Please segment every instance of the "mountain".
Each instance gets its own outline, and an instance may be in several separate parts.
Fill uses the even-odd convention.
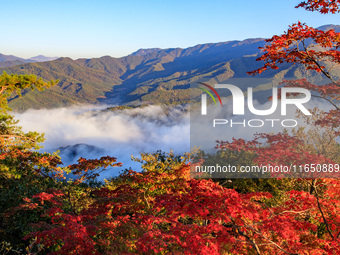
[[[48,57],[41,55],[27,59],[25,59],[11,55],[5,55],[0,53],[0,68],[12,67],[13,66],[24,64],[24,63],[39,62],[49,61],[57,59],[59,57]]]
[[[151,48],[149,49],[140,49],[135,52],[134,52],[130,55],[137,56],[142,56],[155,52],[161,51],[163,49],[157,48]]]
[[[25,59],[24,59],[11,55],[5,55],[0,53],[0,68],[12,66],[23,64],[29,62]]]
[[[46,80],[59,79],[59,85],[42,92],[28,91],[23,98],[13,97],[10,101],[10,106],[17,110],[22,110],[30,108],[48,108],[69,105],[76,103],[141,103],[173,103],[189,101],[189,90],[190,82],[208,77],[225,79],[233,75],[229,62],[233,59],[258,53],[258,47],[264,44],[263,39],[250,39],[245,41],[235,41],[212,44],[204,44],[184,49],[177,48],[173,49],[151,50],[147,53],[130,55],[122,58],[113,58],[109,56],[98,58],[73,60],[69,58],[62,58],[52,61],[36,63],[28,63],[1,69],[0,72],[24,74],[35,74]]]
[[[18,60],[19,61],[23,61],[23,62],[26,60],[12,55],[5,55],[0,53],[0,62],[14,61]]]
[[[1,69],[0,72],[5,71],[8,73],[27,74],[35,74],[46,80],[59,79],[59,84],[53,88],[45,90],[41,92],[32,91],[24,92],[23,98],[13,97],[10,101],[11,105],[17,110],[22,110],[30,108],[37,108],[46,107],[48,108],[79,103],[96,103],[99,99],[104,97],[106,91],[111,91],[113,84],[120,84],[120,79],[113,74],[87,67],[83,64],[81,60],[75,61],[69,58],[60,58],[56,60],[47,62],[29,63],[17,66]]]
[[[332,29],[336,30],[334,31],[338,33],[340,32],[340,27],[339,25],[335,25],[329,24],[328,25],[324,25],[317,28],[324,31],[327,31],[331,29]]]
[[[40,62],[51,61],[59,58],[57,57],[48,57],[41,55],[37,55],[39,56],[32,57],[28,59],[36,62]]]
[[[0,62],[0,68],[2,68],[14,66],[26,63],[26,61],[23,61],[19,59],[15,60],[7,61]]]
[[[0,72],[27,74],[33,73],[46,80],[59,79],[58,85],[42,92],[31,91],[25,92],[23,98],[13,97],[10,101],[10,106],[17,110],[24,110],[30,108],[47,108],[70,105],[77,103],[108,103],[131,104],[158,103],[172,104],[185,103],[190,100],[190,84],[195,82],[204,81],[211,84],[222,83],[230,83],[238,86],[244,90],[251,85],[257,91],[265,91],[273,86],[277,86],[283,79],[301,78],[306,77],[316,83],[323,83],[322,75],[299,66],[294,66],[284,63],[279,70],[269,70],[255,77],[251,77],[245,73],[263,65],[255,60],[261,53],[258,48],[266,44],[263,38],[257,38],[240,41],[202,44],[187,48],[154,49],[141,49],[125,57],[117,58],[106,56],[99,58],[73,60],[69,58],[61,58],[51,61],[35,63],[27,63],[0,69]],[[340,26],[328,25],[322,29],[334,28],[340,31]],[[335,76],[340,78],[340,68],[334,68]],[[267,96],[263,92],[261,97]]]

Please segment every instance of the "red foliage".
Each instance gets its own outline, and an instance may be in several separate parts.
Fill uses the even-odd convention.
[[[81,182],[85,180],[94,179],[99,176],[100,172],[101,172],[110,166],[113,167],[122,166],[122,163],[116,163],[116,159],[115,157],[105,156],[106,157],[102,157],[99,159],[91,159],[79,158],[77,164],[75,164],[68,166],[68,167],[77,178],[77,181]]]
[[[285,173],[281,172],[275,173],[271,173],[271,177],[287,177],[289,178],[294,177],[315,178],[340,177],[340,173],[324,171],[326,172],[316,172],[304,171],[302,166],[312,163],[316,165],[321,165],[325,164],[329,165],[333,165],[336,163],[322,155],[313,154],[303,148],[302,146],[304,142],[296,137],[281,133],[273,134],[260,133],[255,135],[255,139],[251,141],[246,141],[243,139],[235,139],[231,142],[225,141],[217,141],[217,149],[228,149],[240,151],[240,150],[253,152],[256,153],[257,157],[254,161],[260,166],[267,165],[278,166],[288,166],[289,172]]]
[[[339,120],[340,116],[340,109],[338,105],[340,98],[340,86],[336,84],[332,83],[323,85],[316,85],[312,84],[305,79],[301,79],[297,80],[284,80],[285,87],[301,87],[317,93],[311,96],[325,100],[332,105],[334,109],[328,110],[330,111],[320,113],[318,119],[314,124],[326,127],[331,127],[339,136],[340,132],[340,124]]]
[[[287,63],[298,64],[296,63],[303,64],[308,69],[323,72],[325,67],[319,61],[331,61],[336,64],[340,64],[340,53],[335,49],[338,49],[340,45],[340,33],[337,33],[332,29],[325,32],[308,26],[299,22],[296,24],[291,25],[286,33],[279,36],[275,35],[271,39],[267,39],[268,44],[261,48],[265,53],[256,60],[265,62],[264,66],[260,68],[248,73],[253,75],[258,74],[269,68],[278,69],[280,64]],[[323,48],[323,50],[318,50],[314,47],[317,46]],[[310,43],[306,41],[310,39]]]
[[[73,209],[71,196],[65,191],[49,190],[24,200],[23,209],[42,211],[43,221],[35,225],[37,230],[27,237],[37,237],[36,243],[44,245],[53,254],[243,254],[340,254],[340,184],[338,179],[315,179],[321,175],[317,173],[301,176],[313,178],[300,180],[301,184],[309,184],[308,193],[302,189],[283,192],[279,198],[267,193],[238,194],[235,190],[226,188],[210,180],[189,179],[190,165],[184,165],[178,168],[166,169],[151,168],[140,173],[129,170],[106,186],[94,189],[88,195],[86,204]],[[303,64],[308,69],[321,72],[331,79],[330,74],[320,62],[328,60],[336,64],[340,64],[340,34],[331,30],[324,32],[299,23],[292,25],[284,35],[272,37],[263,49],[265,53],[258,60],[265,61],[264,66],[250,73],[257,74],[269,68],[278,69],[278,65],[284,63]],[[216,148],[249,151],[257,155],[256,161],[258,165],[281,165],[288,166],[310,164],[335,164],[323,155],[313,153],[307,150],[302,140],[284,133],[278,134],[257,134],[251,142],[240,139],[229,142],[219,141]],[[331,126],[338,128],[339,110],[334,102],[340,99],[340,86],[334,82],[328,85],[316,86],[303,79],[294,81],[285,81],[287,86],[302,87],[317,92],[318,96],[330,102],[336,109],[324,114],[316,124]],[[77,184],[83,180],[96,177],[96,170],[110,166],[119,166],[115,158],[105,157],[98,160],[86,160],[81,158],[77,164],[69,166],[70,171],[79,176]],[[296,6],[323,13],[339,12],[339,0],[309,0]],[[18,153],[17,158],[30,156]],[[285,177],[283,174],[275,177]],[[327,176],[323,172],[321,177]]]
[[[91,195],[97,199],[88,208],[84,208],[80,213],[66,213],[63,207],[66,195],[54,190],[35,196],[45,207],[50,204],[43,216],[50,218],[50,223],[41,223],[37,225],[40,230],[29,235],[38,237],[37,242],[57,249],[53,254],[158,254],[164,252],[175,254],[223,254],[227,252],[234,254],[336,254],[340,252],[338,237],[340,230],[340,219],[337,212],[340,207],[339,199],[340,189],[338,181],[330,179],[319,180],[314,183],[318,190],[323,190],[323,198],[316,192],[312,194],[304,191],[291,191],[286,194],[287,199],[274,206],[269,206],[272,198],[271,194],[263,193],[239,194],[234,190],[225,188],[209,180],[188,179],[187,175],[190,171],[188,166],[165,173],[153,172],[138,173],[131,171],[122,176],[122,180],[113,188],[105,187],[99,189]],[[320,222],[326,223],[329,231],[318,237]]]
[[[296,8],[300,8],[300,7],[304,8],[308,11],[317,11],[323,14],[331,13],[335,14],[334,13],[340,12],[340,6],[339,8],[340,2],[340,0],[309,0],[307,1],[305,3],[305,1],[296,6]]]

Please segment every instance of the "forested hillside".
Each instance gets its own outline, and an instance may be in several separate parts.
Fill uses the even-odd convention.
[[[237,85],[242,88],[259,86],[257,90],[264,90],[278,85],[284,78],[288,79],[306,77],[312,82],[319,83],[324,79],[321,75],[306,71],[303,67],[296,65],[283,64],[279,70],[272,70],[251,79],[247,71],[256,69],[260,67],[260,63],[256,62],[256,58],[262,53],[258,48],[265,45],[264,39],[249,39],[242,41],[233,41],[221,43],[212,43],[199,45],[184,49],[179,48],[167,49],[142,49],[126,57],[118,58],[107,56],[99,58],[73,60],[69,58],[60,58],[53,61],[37,63],[29,63],[0,69],[1,72],[24,74],[34,74],[48,80],[53,79],[59,79],[58,85],[41,93],[28,91],[22,100],[15,98],[10,99],[10,106],[17,110],[22,110],[30,108],[49,108],[80,103],[117,103],[121,104],[142,103],[163,103],[170,104],[187,103],[190,98],[189,88],[191,83],[203,81],[213,84],[218,83],[229,83]],[[329,25],[320,27],[324,30],[332,28],[340,31],[339,26]],[[340,70],[337,66],[333,72],[336,77],[340,77]]]

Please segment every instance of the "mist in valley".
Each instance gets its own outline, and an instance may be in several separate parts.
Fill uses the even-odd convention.
[[[225,140],[231,141],[233,137],[249,140],[258,132],[279,132],[284,129],[278,126],[272,129],[269,124],[261,128],[245,128],[241,127],[231,128],[226,125],[221,125],[215,128],[215,132],[211,136],[211,122],[203,122],[194,115],[190,116],[189,106],[174,106],[176,107],[153,105],[128,109],[118,110],[114,107],[107,105],[87,105],[58,108],[52,109],[28,110],[22,113],[13,113],[24,131],[36,131],[45,134],[45,140],[42,151],[52,152],[59,150],[64,165],[75,163],[80,156],[90,159],[99,158],[103,156],[112,156],[117,158],[117,162],[123,162],[123,167],[106,170],[100,176],[100,180],[117,175],[123,170],[129,168],[137,171],[141,171],[141,164],[131,160],[131,156],[139,157],[140,153],[153,153],[159,151],[168,152],[172,149],[175,155],[180,155],[190,151],[190,147],[197,146],[211,153],[215,151],[216,140]],[[222,118],[240,121],[241,116],[232,116],[231,108],[224,109],[211,106],[207,109],[213,118]],[[313,99],[306,106],[311,109],[316,106],[322,109],[327,108],[323,102]],[[257,109],[270,109],[271,101],[264,104],[255,103]],[[295,118],[295,110],[291,109],[287,118]],[[248,112],[241,118],[246,119],[255,118]],[[270,118],[279,118],[278,112]],[[303,125],[303,121],[299,120],[299,126]]]
[[[175,107],[167,108],[159,106],[150,106],[132,109],[120,110],[110,110],[108,105],[98,106],[88,105],[86,106],[77,106],[61,108],[34,110],[30,109],[22,113],[14,113],[17,119],[25,132],[30,131],[36,131],[45,134],[46,141],[43,144],[44,148],[41,151],[53,152],[59,150],[64,165],[68,165],[76,162],[79,157],[92,158],[97,158],[108,155],[116,157],[118,162],[122,162],[124,167],[111,169],[102,173],[100,179],[118,175],[121,170],[128,168],[139,171],[141,167],[140,163],[131,161],[131,155],[137,157],[143,152],[153,153],[159,150],[166,152],[173,150],[175,154],[182,154],[189,151],[189,130],[189,114],[185,107]]]

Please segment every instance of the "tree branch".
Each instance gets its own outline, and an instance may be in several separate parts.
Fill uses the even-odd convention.
[[[1,94],[6,90],[8,86],[3,86],[0,91],[0,95]]]
[[[256,230],[250,226],[246,224],[244,225],[249,228],[259,235],[263,238],[269,242],[273,245],[275,246],[283,252],[290,255],[301,255],[298,253],[291,253],[287,251],[280,246],[276,243],[272,241],[268,238],[266,237],[260,232]]]
[[[238,233],[248,239],[251,244],[255,250],[258,255],[261,255],[261,253],[258,246],[255,242],[255,241],[251,239],[248,235],[243,232],[238,225],[236,225],[234,221],[230,216],[229,218],[231,221],[233,226],[237,229]]]
[[[331,231],[328,223],[326,219],[320,203],[318,194],[317,189],[316,185],[315,187],[315,182],[313,185],[315,193],[315,196],[317,200],[318,207],[319,209],[325,224],[326,224],[327,231],[330,235],[332,238],[333,240],[334,238],[334,237]]]
[[[320,98],[325,100],[332,104],[337,110],[340,110],[340,108],[330,100],[324,97],[320,96],[312,95],[312,97]]]
[[[340,87],[340,83],[339,85],[336,81],[334,81],[329,72],[325,71],[322,67],[317,60],[312,57],[311,57],[305,44],[304,40],[303,39],[302,43],[306,54],[309,60],[313,62],[327,78],[331,80],[335,85]]]

